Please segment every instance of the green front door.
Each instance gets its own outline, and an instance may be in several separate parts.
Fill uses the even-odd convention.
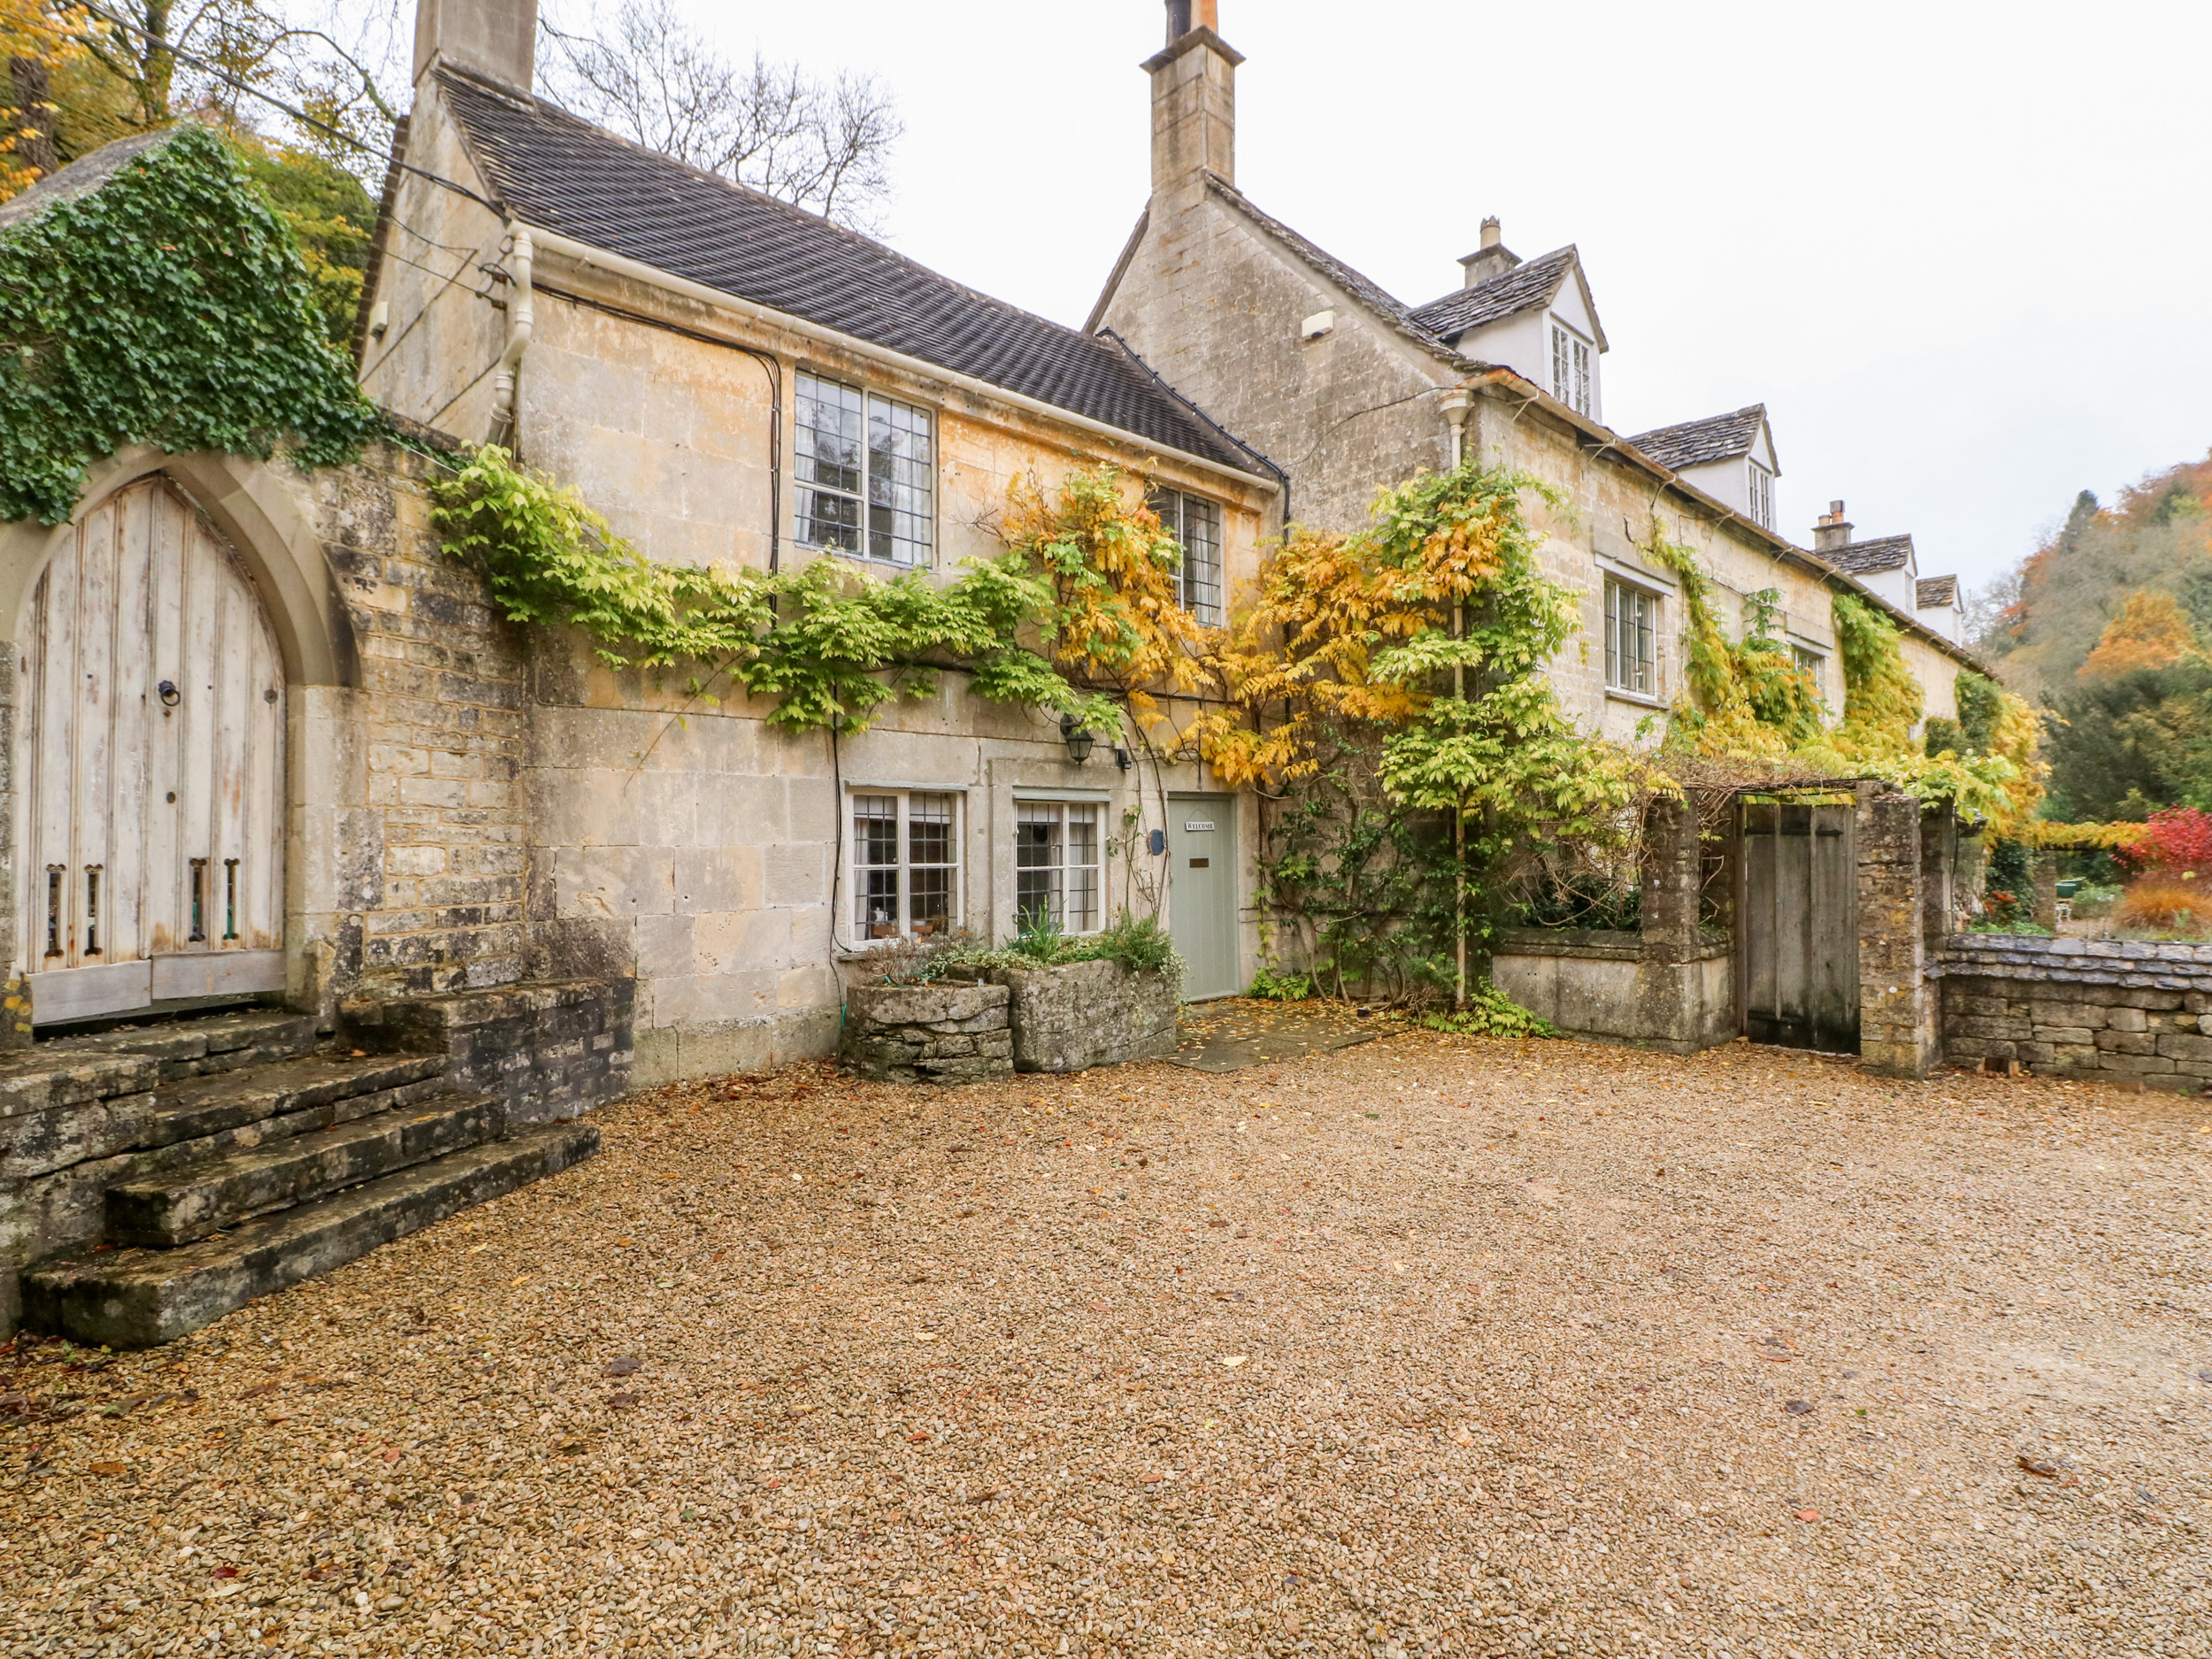
[[[1238,949],[1238,843],[1234,796],[1222,795],[1171,795],[1168,799],[1170,932],[1187,968],[1183,991],[1186,1000],[1238,995],[1242,989]]]

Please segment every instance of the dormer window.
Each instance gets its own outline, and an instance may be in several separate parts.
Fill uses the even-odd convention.
[[[1759,526],[1772,530],[1775,525],[1774,495],[1774,474],[1755,462],[1747,462],[1749,517]]]
[[[1553,396],[1561,403],[1586,416],[1592,414],[1591,345],[1555,319],[1550,325]]]

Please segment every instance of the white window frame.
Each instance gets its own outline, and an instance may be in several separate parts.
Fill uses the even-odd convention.
[[[1222,504],[1210,498],[1164,487],[1152,489],[1147,502],[1183,550],[1178,578],[1178,600],[1202,626],[1221,626],[1225,620],[1223,533],[1225,515]]]
[[[932,411],[851,382],[802,368],[795,376],[794,539],[799,544],[897,570],[933,566],[937,480],[937,426]],[[849,469],[833,457],[826,465],[854,473],[858,488],[848,488],[842,478],[823,478],[819,437],[853,438],[807,422],[806,414],[824,402],[822,393],[834,394],[833,405],[840,415],[857,418],[856,465]],[[818,499],[851,510],[833,518],[817,511]],[[918,441],[921,455],[901,454],[902,442],[909,449]],[[819,532],[824,524],[849,535],[825,535]],[[913,474],[903,480],[895,474],[903,462]]]
[[[1663,593],[1606,574],[1603,591],[1603,679],[1608,694],[1656,703],[1663,698]],[[1624,636],[1637,646],[1648,648],[1648,656],[1638,652],[1631,664],[1619,648]]]
[[[1771,531],[1775,524],[1774,485],[1775,475],[1756,461],[1747,461],[1749,514],[1755,523]]]
[[[948,871],[948,906],[943,930],[931,930],[927,937],[949,936],[958,932],[964,920],[965,795],[960,789],[938,787],[854,784],[847,786],[842,808],[841,850],[849,881],[838,919],[840,933],[863,950],[917,935],[913,911],[914,876],[920,871]],[[860,830],[862,802],[893,801],[896,861],[881,864],[867,860]],[[926,803],[922,810],[933,812],[942,802],[949,810],[949,862],[916,861],[913,829],[917,801]],[[874,876],[891,873],[895,918],[888,924],[869,914]],[[878,933],[876,927],[892,926],[896,931]]]
[[[1586,417],[1593,413],[1594,359],[1591,343],[1555,317],[1549,319],[1553,396],[1556,400]]]
[[[1070,935],[1095,933],[1105,926],[1105,844],[1110,803],[1103,801],[1055,799],[1018,795],[1015,801],[1016,835],[1014,851],[1014,923],[1018,933],[1025,918],[1021,890],[1024,873],[1042,871],[1057,877],[1057,881],[1048,881],[1050,907],[1060,929]],[[1024,864],[1025,828],[1036,822],[1050,822],[1057,829],[1050,848],[1056,857],[1045,864]],[[1069,872],[1087,876],[1088,907],[1079,926],[1071,923],[1066,904]],[[1068,824],[1081,814],[1091,828],[1088,860],[1070,860]]]

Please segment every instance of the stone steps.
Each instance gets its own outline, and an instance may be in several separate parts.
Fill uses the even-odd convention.
[[[111,1187],[106,1194],[106,1237],[117,1245],[167,1248],[187,1244],[238,1223],[379,1178],[495,1136],[503,1125],[497,1102],[446,1093],[419,1103],[395,1106],[163,1175]],[[385,1090],[365,1098],[383,1101],[397,1091]]]
[[[38,1044],[39,1052],[50,1056],[68,1056],[88,1062],[109,1056],[141,1056],[156,1062],[162,1079],[173,1079],[268,1064],[309,1052],[321,1041],[314,1018],[282,1010],[246,1009],[195,1018],[152,1022]]]
[[[449,1061],[442,1055],[394,1055],[354,1056],[319,1052],[257,1066],[250,1072],[198,1077],[159,1087],[142,1133],[141,1145],[159,1147],[204,1138],[248,1125],[292,1119],[299,1129],[322,1128],[403,1102],[380,1097],[411,1086],[442,1079]],[[298,1113],[320,1111],[316,1120],[298,1120]]]
[[[166,1250],[116,1250],[34,1269],[22,1276],[24,1323],[88,1344],[136,1348],[173,1340],[250,1302],[343,1264],[383,1244],[579,1162],[597,1150],[600,1132],[590,1123],[574,1120],[526,1130],[507,1140],[486,1141],[245,1223],[234,1230]]]

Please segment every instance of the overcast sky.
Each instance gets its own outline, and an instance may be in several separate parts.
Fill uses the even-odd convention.
[[[1412,303],[1449,289],[1486,213],[1524,257],[1577,242],[1612,348],[1602,365],[1608,420],[1624,433],[1764,401],[1779,449],[1781,526],[1802,542],[1830,497],[1843,496],[1861,536],[1913,532],[1924,574],[1957,572],[1978,586],[2021,557],[2083,486],[2102,494],[2212,446],[2212,140],[2202,76],[2212,59],[2212,8],[2200,0],[2106,0],[2099,5],[1870,0],[1842,5],[1588,0],[1573,8],[1417,0],[1220,0],[1223,35],[1240,50],[1238,183],[1256,203]],[[833,0],[799,8],[687,0],[687,10],[728,50],[876,73],[895,92],[905,126],[887,240],[958,280],[1061,321],[1080,326],[1148,192],[1148,82],[1136,65],[1164,42],[1161,0]]]

